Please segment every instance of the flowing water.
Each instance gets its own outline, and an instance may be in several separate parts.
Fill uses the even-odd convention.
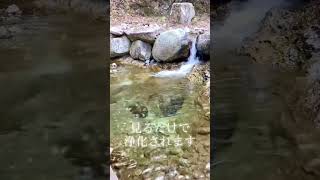
[[[191,71],[194,66],[195,65],[199,63],[199,60],[197,56],[196,55],[197,52],[196,47],[196,40],[195,38],[192,42],[192,46],[190,51],[190,55],[188,58],[187,62],[181,66],[178,70],[171,70],[173,71],[166,70],[159,72],[153,75],[156,77],[164,77],[177,78],[181,78],[186,76]]]
[[[181,66],[180,70],[174,71],[163,71],[156,74],[151,69],[145,68],[138,68],[134,66],[127,65],[118,67],[117,72],[111,73],[111,147],[116,151],[126,157],[126,164],[123,163],[124,160],[113,160],[113,166],[119,173],[121,179],[143,179],[147,177],[153,177],[153,178],[165,176],[173,178],[178,178],[177,174],[193,177],[195,171],[205,179],[209,179],[206,166],[210,159],[209,132],[202,135],[196,133],[197,128],[202,127],[209,127],[209,121],[205,120],[201,117],[200,108],[195,103],[199,90],[197,86],[192,85],[185,76],[190,72],[192,68],[198,61],[196,57],[195,43],[193,43],[189,59],[187,63]]]
[[[230,15],[226,18],[224,22],[217,23],[213,30],[214,38],[214,46],[215,51],[213,56],[215,69],[215,78],[213,82],[215,89],[214,94],[216,119],[214,125],[216,150],[214,156],[214,177],[217,179],[235,179],[239,180],[250,179],[286,179],[295,173],[289,167],[294,165],[295,155],[295,147],[289,136],[287,136],[285,130],[282,126],[289,125],[292,120],[286,104],[280,96],[275,95],[279,84],[284,84],[293,80],[297,74],[282,73],[267,65],[253,64],[249,57],[237,55],[237,49],[241,47],[243,40],[258,29],[259,23],[270,8],[282,6],[285,1],[276,1],[250,0],[243,3],[236,3],[232,6]],[[302,178],[297,176],[296,179]]]
[[[92,22],[85,17],[67,14],[63,15],[51,15],[46,17],[36,16],[26,16],[14,23],[0,22],[7,27],[14,26],[21,30],[10,39],[0,39],[0,59],[1,63],[0,74],[1,91],[0,96],[1,105],[0,112],[0,141],[1,145],[0,152],[0,179],[45,179],[49,180],[92,179],[105,179],[104,171],[106,162],[104,154],[106,150],[105,143],[106,136],[105,129],[106,125],[105,108],[105,40],[100,37],[105,37],[105,23]]]

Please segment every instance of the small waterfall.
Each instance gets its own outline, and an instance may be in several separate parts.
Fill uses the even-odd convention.
[[[180,69],[174,70],[167,70],[161,71],[153,75],[154,77],[158,77],[163,78],[163,77],[180,78],[184,77],[192,70],[193,66],[199,63],[199,60],[197,56],[196,55],[197,52],[196,47],[196,39],[195,37],[192,41],[192,46],[190,50],[190,56],[188,57],[188,61],[179,68]]]

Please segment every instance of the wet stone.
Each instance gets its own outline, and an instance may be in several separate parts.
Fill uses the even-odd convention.
[[[146,118],[148,115],[148,108],[145,106],[139,103],[135,103],[137,104],[130,105],[128,108],[131,113],[135,115],[135,117],[140,118]]]
[[[161,96],[159,100],[159,106],[161,111],[164,117],[165,116],[172,116],[176,114],[179,109],[181,109],[184,102],[184,97],[180,95],[173,95],[169,96]]]

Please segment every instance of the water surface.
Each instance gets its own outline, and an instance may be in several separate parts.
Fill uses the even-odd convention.
[[[199,90],[197,86],[192,85],[187,78],[183,77],[177,78],[163,77],[161,78],[152,76],[155,72],[147,68],[139,68],[127,65],[118,67],[118,72],[111,74],[111,146],[117,151],[125,153],[133,167],[129,165],[120,167],[116,165],[118,162],[114,161],[114,166],[118,171],[122,179],[142,179],[145,177],[160,177],[165,175],[177,178],[176,173],[192,178],[195,172],[199,174],[205,179],[209,179],[206,167],[210,159],[209,155],[210,151],[209,142],[209,131],[201,135],[197,133],[199,127],[209,128],[209,122],[201,118],[200,108],[195,102]],[[153,127],[153,130],[148,130],[141,132],[134,131],[137,127],[137,123],[142,128]],[[145,137],[147,142],[144,147],[138,140],[139,137]],[[162,138],[169,139],[170,143],[163,144]],[[128,138],[134,138],[134,143],[128,143]],[[153,138],[156,138],[158,143],[154,144]],[[150,168],[151,172],[142,173]],[[189,144],[188,138],[193,138]],[[176,127],[174,131],[174,123]]]
[[[51,15],[46,17],[30,16],[23,16],[22,19],[13,24],[5,21],[1,22],[6,26],[14,26],[22,30],[10,39],[0,39],[0,59],[1,63],[0,74],[1,91],[0,96],[1,105],[0,110],[0,140],[1,146],[0,179],[79,179],[85,177],[89,179],[103,179],[105,166],[105,141],[106,137],[105,128],[107,124],[105,114],[105,39],[105,24],[91,21],[85,17],[68,14],[62,15]]]
[[[216,117],[214,124],[216,150],[214,158],[214,177],[218,179],[236,179],[240,180],[249,179],[288,179],[289,177],[302,178],[299,176],[293,176],[294,172],[296,152],[296,148],[295,144],[286,131],[286,128],[290,128],[290,124],[293,120],[288,109],[288,106],[284,100],[282,95],[279,96],[279,88],[280,86],[294,81],[298,74],[283,73],[272,67],[267,65],[261,65],[252,63],[251,59],[244,56],[240,56],[237,52],[246,37],[258,30],[260,23],[266,12],[272,8],[283,6],[283,1],[275,1],[249,0],[249,1],[231,6],[231,13],[227,18],[213,29],[213,31],[215,41],[213,46],[215,50],[213,56],[215,68],[215,78],[213,82],[215,88],[215,107]]]

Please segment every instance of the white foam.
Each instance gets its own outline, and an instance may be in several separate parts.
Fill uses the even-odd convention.
[[[181,78],[186,76],[192,70],[193,66],[199,63],[199,60],[197,56],[196,55],[197,52],[196,47],[196,42],[195,38],[192,42],[192,46],[190,50],[190,56],[188,57],[188,61],[179,68],[180,69],[174,70],[167,70],[161,71],[157,73],[152,75],[152,76],[162,78],[168,77],[173,78]]]

